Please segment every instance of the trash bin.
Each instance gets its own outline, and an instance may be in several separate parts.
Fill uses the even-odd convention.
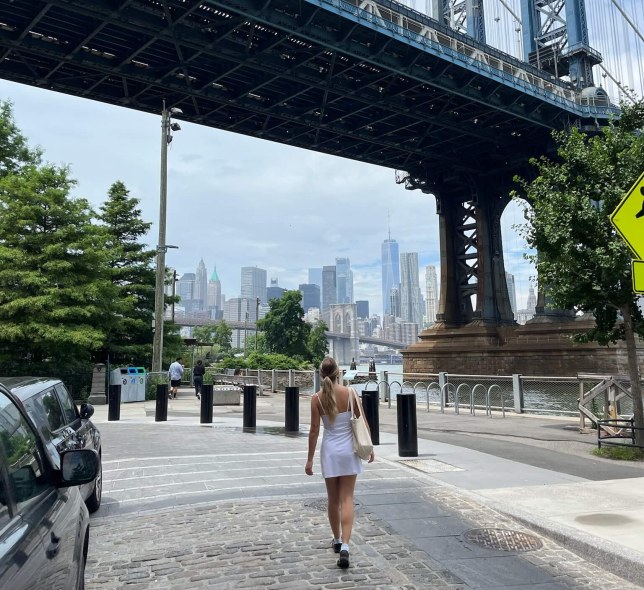
[[[129,394],[129,398],[124,401],[131,401],[129,402],[140,401],[145,401],[146,385],[146,370],[142,367],[128,367]]]
[[[145,400],[146,378],[146,370],[142,367],[122,367],[110,371],[110,385],[121,385],[121,402],[125,403]]]
[[[128,368],[127,367],[123,368],[119,368],[113,369],[110,373],[110,385],[121,385],[121,390],[120,401],[121,403],[129,401],[129,397],[130,383],[128,376]]]

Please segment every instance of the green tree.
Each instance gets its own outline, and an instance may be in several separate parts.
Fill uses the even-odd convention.
[[[246,349],[248,353],[253,352],[264,353],[268,352],[266,340],[266,336],[262,332],[258,332],[253,335],[249,335],[246,339]]]
[[[232,328],[224,321],[226,320],[221,320],[216,326],[213,341],[219,348],[222,352],[230,352],[232,349]]]
[[[257,321],[259,329],[265,333],[267,347],[269,351],[293,357],[309,358],[309,352],[307,347],[310,327],[303,319],[304,313],[301,303],[302,295],[300,291],[285,291],[281,299],[273,299],[269,302],[270,310],[264,319]]]
[[[328,353],[328,343],[325,332],[329,329],[328,328],[324,321],[319,321],[314,325],[309,334],[307,346],[309,354],[309,358],[314,365],[318,366]]]
[[[151,223],[142,221],[139,200],[129,195],[129,191],[123,182],[117,181],[109,188],[107,201],[100,207],[99,219],[106,230],[106,247],[112,282],[116,290],[114,318],[105,346],[112,364],[124,364],[131,363],[149,366],[151,362],[152,344],[153,335],[151,328],[154,312],[155,271],[153,267],[155,253],[139,241],[150,231]]]
[[[19,173],[25,166],[30,165],[34,166],[40,164],[42,151],[38,148],[34,149],[29,147],[27,140],[21,133],[16,124],[13,115],[12,104],[7,101],[0,101],[0,177],[9,174]]]
[[[88,362],[92,353],[104,345],[111,308],[115,294],[107,268],[104,232],[92,222],[94,214],[86,200],[70,198],[70,191],[74,183],[67,168],[50,165],[42,166],[26,165],[18,172],[9,172],[0,178],[0,356],[7,371],[36,372],[47,366],[58,369],[80,362]]]
[[[596,341],[605,345],[624,339],[626,343],[636,425],[644,428],[644,419],[635,340],[635,333],[644,336],[644,322],[633,290],[631,272],[631,252],[609,223],[609,216],[644,169],[644,102],[630,106],[624,105],[621,118],[590,137],[574,128],[554,134],[558,149],[558,159],[553,161],[545,157],[531,161],[538,168],[538,177],[532,180],[518,179],[521,189],[515,195],[526,199],[533,207],[525,213],[529,223],[522,229],[528,245],[538,253],[529,257],[536,266],[540,284],[547,285],[553,304],[557,307],[593,313],[596,321],[595,329],[576,338],[581,341]],[[640,445],[644,440],[644,432],[639,432]]]

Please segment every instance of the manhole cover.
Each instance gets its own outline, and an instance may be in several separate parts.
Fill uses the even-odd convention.
[[[540,549],[543,546],[541,540],[531,535],[516,531],[501,529],[486,528],[484,529],[473,529],[465,532],[463,536],[465,541],[485,548],[505,551],[524,552]]]

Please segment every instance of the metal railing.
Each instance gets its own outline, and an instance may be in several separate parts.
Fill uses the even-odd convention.
[[[634,418],[619,418],[617,419],[606,419],[597,421],[597,440],[598,448],[601,449],[602,445],[621,446],[629,446],[644,449],[644,445],[640,445],[636,444],[636,432],[644,432],[644,428],[634,427]]]

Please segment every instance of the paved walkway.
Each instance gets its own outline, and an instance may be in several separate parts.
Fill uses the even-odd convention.
[[[170,404],[167,422],[154,423],[154,402],[123,404],[120,422],[106,422],[107,406],[97,406],[95,418],[104,438],[104,496],[102,509],[93,517],[86,588],[481,588],[643,588],[644,555],[642,502],[642,469],[582,456],[588,439],[564,427],[566,422],[510,416],[505,419],[418,413],[419,435],[459,438],[460,446],[419,438],[419,457],[408,461],[399,458],[396,436],[388,431],[395,422],[395,410],[381,409],[381,444],[377,449],[378,460],[359,478],[356,492],[357,514],[352,546],[352,566],[346,573],[338,569],[330,547],[323,480],[303,475],[308,437],[283,435],[284,397],[278,394],[257,399],[258,427],[254,433],[242,432],[241,407],[216,407],[213,425],[199,425],[199,402],[186,389]],[[499,447],[496,456],[463,446],[464,433],[478,430],[477,440],[503,441],[507,437],[530,450],[563,454],[562,466],[586,460],[617,475],[613,480],[597,481],[502,457],[508,452]],[[302,433],[306,432],[307,399],[300,403]],[[606,570],[619,572],[633,583],[621,580]],[[567,548],[588,557],[583,560]]]

